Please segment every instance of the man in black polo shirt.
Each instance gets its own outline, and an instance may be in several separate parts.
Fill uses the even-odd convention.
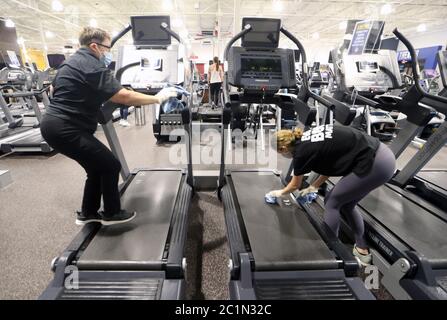
[[[77,213],[76,223],[81,225],[91,222],[100,222],[104,225],[108,225],[126,222],[132,220],[136,214],[121,209],[118,187],[119,175],[121,164],[107,147],[94,137],[98,122],[98,113],[101,105],[108,100],[120,104],[135,106],[153,104],[160,104],[171,97],[177,96],[175,91],[166,91],[154,96],[146,95],[124,89],[107,67],[111,60],[111,36],[102,29],[86,27],[82,32],[79,39],[81,48],[61,65],[53,84],[53,97],[41,124],[41,131],[44,138],[55,150],[78,162],[85,170],[87,174],[81,211]],[[103,196],[104,212],[98,213],[101,202]]]

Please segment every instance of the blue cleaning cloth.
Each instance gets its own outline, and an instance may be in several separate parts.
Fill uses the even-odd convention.
[[[305,204],[309,204],[316,200],[317,196],[317,193],[313,192],[311,193],[309,193],[304,196],[298,197],[298,199],[297,199],[300,203],[304,205]]]
[[[174,113],[182,110],[185,106],[182,102],[181,100],[176,97],[172,97],[163,103],[161,106],[165,114],[170,113]],[[169,85],[169,84],[164,88],[174,88],[177,92],[178,95],[180,95],[188,97],[191,94],[183,88],[179,86],[173,85]]]
[[[266,203],[271,204],[276,204],[277,202],[277,198],[268,194],[267,195],[266,193],[265,198]]]

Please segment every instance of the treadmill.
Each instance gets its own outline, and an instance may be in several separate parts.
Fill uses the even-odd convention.
[[[278,171],[266,169],[225,170],[226,141],[231,141],[231,137],[226,138],[225,126],[230,137],[232,118],[240,103],[255,103],[261,100],[266,103],[276,104],[282,108],[293,108],[304,126],[309,126],[315,119],[316,110],[291,94],[274,94],[281,88],[296,88],[295,67],[293,50],[277,48],[280,32],[295,43],[301,51],[305,83],[300,95],[313,97],[307,86],[307,66],[305,52],[301,44],[295,37],[282,27],[280,19],[244,18],[242,31],[232,38],[225,48],[224,59],[228,66],[224,76],[223,97],[224,101],[220,176],[218,182],[218,194],[223,203],[229,245],[231,254],[230,265],[231,277],[229,287],[231,299],[373,299],[373,296],[357,276],[359,265],[352,255],[315,214],[311,214],[311,208],[300,207],[294,198],[281,199],[278,205],[271,205],[264,202],[264,196],[268,191],[284,187],[285,180]],[[245,91],[230,94],[229,85]],[[235,42],[242,37],[242,47],[231,47]],[[314,96],[320,103],[328,103],[324,99]]]
[[[447,108],[445,104],[423,94],[424,90],[414,85],[409,91],[396,97],[390,94],[376,95],[370,92],[351,92],[348,87],[354,87],[366,88],[371,80],[367,77],[363,77],[357,74],[357,69],[347,68],[344,75],[336,69],[336,79],[342,92],[335,92],[334,97],[349,104],[359,103],[366,106],[391,112],[399,111],[411,118],[401,122],[405,125],[410,121],[414,126],[399,136],[407,139],[410,135],[413,140],[431,124],[434,117],[440,114],[447,115]],[[432,137],[422,149],[417,152],[405,168],[396,174],[393,179],[393,183],[414,193],[442,210],[447,212],[447,170],[443,169],[421,170],[438,152],[447,142],[447,135],[444,122],[435,130],[439,133]],[[398,69],[393,67],[391,62],[382,61],[389,67],[378,66],[380,70],[385,72],[395,88],[400,82]],[[438,63],[442,79],[445,85],[447,62],[446,52],[440,51],[438,55]],[[400,150],[393,150],[397,158],[409,144],[391,144],[392,148],[399,146]],[[369,55],[362,63],[366,65],[375,63],[376,57]],[[439,95],[446,97],[447,93],[445,88]],[[333,50],[331,57],[338,56]],[[326,100],[333,98],[325,96]],[[427,107],[432,108],[429,112]],[[346,84],[348,80],[350,85]]]
[[[447,115],[447,105],[441,101],[438,101],[436,96],[426,95],[424,90],[417,84],[413,85],[403,96],[393,96],[388,94],[376,96],[374,100],[372,100],[359,94],[354,99],[347,97],[344,98],[350,103],[354,103],[359,100],[363,104],[391,112],[397,111],[406,115],[408,117],[402,123],[402,133],[397,135],[399,140],[389,146],[398,158],[406,148],[426,127],[430,122],[433,117],[440,113]],[[429,138],[424,147],[417,152],[402,170],[398,171],[393,178],[392,183],[398,186],[414,193],[437,207],[443,211],[447,211],[447,170],[420,170],[445,146],[447,139],[446,122],[443,122]],[[439,52],[438,56],[441,73],[443,73],[446,62],[443,52]],[[322,95],[327,99],[331,101],[335,99],[326,95]],[[391,72],[391,77],[395,77]],[[340,82],[343,84],[343,78]]]
[[[393,180],[398,186],[403,187],[417,194],[428,201],[433,203],[444,211],[447,211],[447,169],[421,170],[447,143],[447,123],[444,121],[429,138],[425,143],[423,148],[419,150],[403,169],[395,176]],[[439,94],[439,96],[447,98],[447,51],[439,51],[437,56],[438,58],[438,63],[444,88]],[[435,112],[440,113],[447,117],[447,103],[434,99],[435,96],[421,96],[421,103],[425,104],[433,108]]]
[[[45,97],[47,88],[39,90],[34,90],[21,92],[17,91],[12,93],[2,93],[0,99],[0,105],[8,121],[15,121],[10,113],[8,106],[4,98],[6,97],[11,98],[22,98],[30,102],[37,120],[35,125],[32,127],[15,127],[10,130],[10,135],[5,135],[0,141],[0,151],[4,153],[19,152],[37,152],[48,153],[54,151],[43,138],[41,134],[39,126],[42,118],[42,114],[37,102],[36,95],[42,95]],[[47,103],[49,102],[48,97],[43,99]]]
[[[23,126],[24,121],[23,117],[14,117],[10,110],[8,105],[2,94],[0,94],[0,107],[3,114],[0,119],[0,139],[17,133],[26,131],[32,129],[29,127]]]
[[[97,223],[86,224],[61,255],[52,262],[52,268],[55,274],[54,278],[39,299],[140,299],[144,300],[167,299],[172,300],[185,298],[185,272],[186,262],[184,253],[187,229],[187,215],[193,191],[193,177],[192,172],[190,130],[191,126],[189,108],[185,108],[180,115],[185,132],[185,144],[188,156],[188,169],[138,169],[130,173],[112,121],[113,115],[116,105],[108,101],[102,108],[99,119],[113,154],[120,160],[122,166],[121,175],[124,182],[120,187],[122,207],[129,211],[137,211],[137,217],[129,223],[111,226],[103,226]],[[169,16],[132,17],[132,23],[119,33],[112,41],[112,45],[129,31],[134,30],[133,34],[144,38],[149,42],[164,33],[179,40],[179,36],[169,29]],[[122,74],[131,63],[116,72],[119,80]],[[74,276],[76,286],[70,286],[66,283],[73,283]],[[152,32],[156,28],[161,28],[160,32]]]
[[[374,190],[366,197],[359,202],[358,208],[362,214],[365,222],[365,235],[372,247],[373,264],[377,266],[383,275],[382,283],[391,294],[397,299],[447,299],[447,213],[443,210],[406,189],[399,186],[397,182],[401,172],[407,172],[405,167],[389,183]],[[434,116],[435,110],[428,105],[445,105],[447,101],[445,98],[429,95],[422,90],[417,79],[419,75],[415,72],[415,82],[406,95],[400,98],[386,95],[378,97],[379,107],[386,110],[398,110],[406,114],[407,118],[399,133],[389,146],[397,158]],[[408,49],[412,57],[413,70],[418,70],[416,53],[410,42],[396,29],[392,32]],[[440,140],[433,134],[434,140],[424,148],[427,154],[432,154],[429,148],[436,148],[435,142]],[[342,231],[350,230],[349,224],[345,220],[342,224]],[[329,184],[334,185],[339,179],[330,179]],[[316,202],[322,204],[322,199],[318,198]],[[365,101],[370,99],[359,97]],[[345,234],[352,235],[351,231]],[[443,134],[440,130],[437,134]]]

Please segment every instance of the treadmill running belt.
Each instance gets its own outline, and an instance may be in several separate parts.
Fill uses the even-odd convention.
[[[161,268],[161,262],[170,226],[171,218],[182,176],[182,170],[171,170],[169,171],[139,171],[130,184],[121,199],[122,207],[129,211],[136,211],[137,215],[135,219],[128,223],[111,226],[103,226],[98,232],[86,249],[78,262],[78,267],[82,269],[96,269],[100,268],[119,269],[134,269]]]
[[[386,228],[390,230],[416,251],[430,260],[447,260],[447,224],[435,216],[428,212],[422,207],[413,202],[406,199],[386,186],[382,186],[374,190],[366,197],[360,201],[360,206],[371,215]]]
[[[333,254],[322,240],[308,219],[304,211],[291,201],[289,207],[283,202],[278,205],[265,204],[264,195],[269,191],[282,188],[281,179],[272,173],[264,174],[257,172],[232,171],[231,175],[251,247],[255,262],[255,267],[257,271],[265,270],[320,269],[337,268],[338,266]]]
[[[424,180],[429,183],[434,185],[441,189],[445,190],[447,193],[447,172],[445,171],[420,171],[416,176]]]
[[[30,127],[22,127],[24,126],[12,129],[6,129],[2,131],[0,131],[0,138],[5,139],[12,137],[14,135],[22,133],[33,129]],[[1,145],[1,140],[0,143]]]
[[[20,146],[25,147],[40,146],[41,143],[45,141],[40,132],[40,129],[36,129],[36,130],[32,132],[28,135],[16,140],[9,143],[12,146]]]

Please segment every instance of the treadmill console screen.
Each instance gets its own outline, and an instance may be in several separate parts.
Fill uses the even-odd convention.
[[[275,93],[282,88],[296,88],[296,76],[294,50],[278,48],[274,50],[265,51],[257,49],[253,50],[241,47],[231,47],[228,56],[228,83],[233,86],[247,90],[254,94],[266,93],[271,94]]]
[[[241,58],[242,73],[252,72],[255,73],[281,73],[282,71],[281,64],[281,60],[273,58],[272,59],[252,58]]]
[[[251,18],[250,18],[243,18],[243,27],[248,24],[251,24],[252,30],[243,36],[241,41],[242,47],[263,48],[277,48],[279,43],[279,38],[281,23],[280,19]]]
[[[371,73],[380,71],[380,69],[377,62],[359,61],[357,63],[357,68],[359,73]]]
[[[132,34],[135,46],[167,46],[171,44],[171,37],[166,31],[161,28],[161,23],[166,23],[169,29],[170,25],[170,16],[131,16]]]

